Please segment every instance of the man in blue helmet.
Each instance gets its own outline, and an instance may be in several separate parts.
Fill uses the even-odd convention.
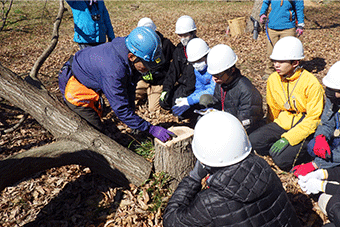
[[[145,27],[137,27],[126,37],[115,38],[112,42],[91,48],[86,48],[77,52],[73,58],[65,63],[59,74],[59,86],[65,101],[68,106],[98,130],[103,131],[103,125],[101,121],[102,106],[100,94],[104,93],[117,117],[130,128],[142,131],[147,131],[163,142],[170,139],[171,132],[159,126],[152,125],[135,114],[135,90],[137,81],[140,73],[145,73],[152,69],[159,67],[162,63],[162,53],[159,36],[152,29]]]

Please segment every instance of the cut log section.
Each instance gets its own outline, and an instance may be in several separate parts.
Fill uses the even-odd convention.
[[[170,189],[176,189],[179,183],[193,168],[195,164],[196,159],[192,151],[191,145],[193,137],[194,130],[188,127],[182,126],[175,127],[170,127],[168,130],[173,132],[178,136],[170,141],[164,143],[157,139],[155,139],[155,155],[154,164],[156,172],[164,172],[169,174],[172,178],[170,185]]]

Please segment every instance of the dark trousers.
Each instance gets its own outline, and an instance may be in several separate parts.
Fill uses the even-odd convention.
[[[336,194],[331,197],[331,198],[328,202],[326,207],[326,211],[329,219],[334,225],[332,226],[340,227],[340,194]],[[331,226],[330,224],[329,226]]]
[[[173,90],[169,91],[168,92],[166,99],[163,101],[160,100],[159,103],[162,108],[166,110],[170,110],[175,104],[175,100],[178,98],[183,97],[181,98],[188,97],[193,91],[189,94],[188,93],[186,86],[185,86],[182,84],[181,84],[174,87]]]
[[[98,114],[95,110],[89,107],[87,107],[77,106],[72,104],[66,100],[65,101],[66,105],[73,111],[79,115],[81,117],[87,121],[87,122],[98,130],[102,132],[103,132],[104,127]]]
[[[249,139],[251,143],[253,148],[258,154],[263,155],[269,155],[269,151],[272,146],[277,140],[281,139],[281,135],[288,131],[281,128],[277,123],[269,123],[259,128],[253,132],[249,135]],[[312,159],[308,153],[306,148],[308,143],[313,137],[311,134],[306,140],[294,146],[288,145],[289,146],[280,153],[280,154],[273,158],[274,163],[281,169],[285,171],[288,171],[292,169],[293,165],[302,164],[300,163],[311,161]],[[294,164],[295,158],[296,160]]]

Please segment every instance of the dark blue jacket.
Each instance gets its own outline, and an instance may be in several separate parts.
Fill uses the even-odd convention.
[[[334,131],[336,128],[336,118],[335,116],[339,109],[339,107],[334,105],[330,100],[329,98],[326,98],[325,106],[322,113],[321,117],[321,121],[319,126],[318,126],[314,135],[314,137],[315,137],[322,134],[323,135],[327,138],[328,142],[329,141],[334,138]]]
[[[109,102],[111,107],[119,119],[131,128],[143,131],[147,130],[150,126],[150,123],[144,120],[135,114],[135,93],[136,85],[139,75],[135,69],[132,69],[129,63],[128,56],[129,51],[125,44],[125,37],[114,38],[114,41],[90,48],[86,48],[77,52],[73,58],[72,69],[74,75],[80,83],[97,92],[102,91],[105,95]]]
[[[115,37],[109,14],[103,0],[98,0],[97,3],[93,3],[91,7],[89,4],[89,1],[66,1],[70,6],[72,10],[74,23],[74,41],[77,43],[91,43],[106,43],[106,35],[109,41],[113,40]],[[100,15],[99,20],[95,21],[92,19],[92,15]]]
[[[315,142],[315,137],[321,134],[325,136],[327,140],[331,150],[332,156],[332,161],[327,161],[319,157],[315,157],[314,161],[318,168],[331,168],[340,165],[340,138],[334,136],[334,132],[336,128],[336,115],[338,115],[339,107],[331,102],[329,98],[326,98],[325,106],[322,113],[320,125],[318,126],[313,139],[309,143],[307,147],[307,151],[312,155]]]

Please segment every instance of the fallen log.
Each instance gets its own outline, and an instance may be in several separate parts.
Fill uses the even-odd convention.
[[[9,158],[0,162],[0,170],[13,175],[14,180],[19,178],[14,176],[16,172],[8,163],[17,166],[14,168],[20,168],[23,174],[28,167],[27,166],[15,165],[15,162],[23,163],[31,157],[35,159],[43,158],[51,158],[57,155],[65,156],[67,153],[73,157],[74,163],[89,166],[88,160],[92,157],[101,157],[102,161],[97,163],[105,166],[98,166],[97,170],[104,176],[109,178],[119,184],[124,185],[131,183],[139,185],[149,178],[151,172],[152,164],[139,155],[124,147],[105,135],[90,126],[76,114],[70,110],[60,101],[49,93],[44,89],[39,89],[26,82],[14,73],[0,64],[0,96],[7,100],[24,111],[29,114],[58,140],[59,150],[53,150],[58,153],[50,157],[45,153],[46,156],[39,156],[46,151],[44,147],[30,151],[26,151],[18,156]],[[63,164],[63,159],[59,159],[57,165],[64,165],[71,164],[69,159],[65,159]],[[10,177],[0,174],[0,180],[4,185],[8,185],[8,182],[3,182]],[[84,159],[73,155],[76,154],[91,155]],[[53,167],[53,161],[47,163],[44,168],[47,169]],[[28,176],[35,171],[27,171]],[[96,167],[94,162],[92,168]],[[22,173],[19,177],[23,177]]]

